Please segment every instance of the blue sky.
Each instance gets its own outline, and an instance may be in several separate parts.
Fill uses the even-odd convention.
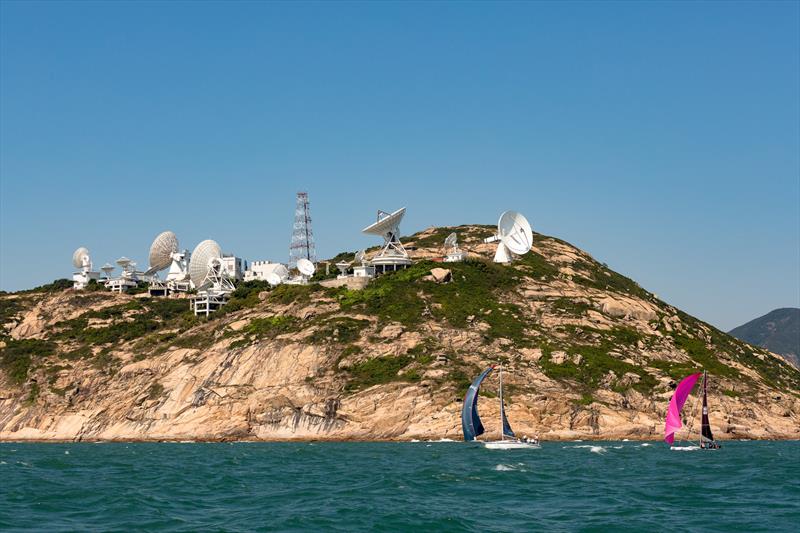
[[[171,228],[189,250],[205,237],[248,259],[287,260],[296,190],[309,191],[320,257],[377,243],[359,232],[381,210],[409,207],[402,231],[407,234],[429,226],[495,222],[502,209],[525,212],[537,230],[572,242],[675,305],[725,330],[781,306],[800,306],[800,12],[797,2],[625,3],[145,3],[7,2],[0,3],[0,287],[9,291],[71,275],[71,253],[77,246],[89,246],[97,266],[125,254],[144,264],[152,237]]]

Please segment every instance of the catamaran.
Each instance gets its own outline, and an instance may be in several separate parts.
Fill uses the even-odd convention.
[[[700,373],[694,373],[684,378],[678,385],[670,401],[665,424],[665,441],[671,445],[674,444],[675,433],[682,427],[681,411],[691,391],[699,378],[703,376],[702,389],[702,404],[701,427],[699,449],[718,449],[722,446],[714,440],[709,421],[707,397],[707,371]],[[691,433],[691,423],[694,418],[690,418],[685,438],[688,439]]]
[[[464,440],[468,442],[476,441],[478,436],[484,433],[485,429],[479,417],[477,407],[479,390],[482,382],[498,365],[492,365],[481,373],[471,384],[464,398],[461,415]],[[499,389],[501,437],[499,441],[484,441],[483,445],[490,449],[514,449],[539,448],[538,439],[518,438],[513,431],[507,418],[505,412],[503,398],[502,373],[502,366],[498,371],[500,383]]]

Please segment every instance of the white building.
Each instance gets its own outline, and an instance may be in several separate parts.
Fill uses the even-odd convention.
[[[242,281],[245,277],[245,272],[246,266],[243,259],[229,254],[223,254],[221,260],[229,278],[236,281]]]
[[[264,260],[265,261],[252,261],[249,266],[249,269],[244,272],[244,281],[260,280],[267,281],[267,274],[274,273],[282,279],[288,275],[288,271],[285,265],[281,263]]]

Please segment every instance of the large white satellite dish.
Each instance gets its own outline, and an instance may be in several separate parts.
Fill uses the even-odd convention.
[[[270,272],[266,274],[266,281],[273,287],[281,284],[282,283],[282,279],[277,273],[273,272]]]
[[[361,231],[366,234],[383,236],[384,246],[371,260],[371,264],[375,266],[377,271],[381,273],[405,268],[412,263],[399,238],[399,225],[405,214],[406,208],[402,208],[392,213],[378,211],[377,221]]]
[[[519,255],[523,255],[531,249],[533,242],[533,238],[531,226],[525,217],[521,214],[515,211],[506,211],[501,216],[498,222],[498,229],[496,235],[484,240],[485,244],[499,241],[498,247],[494,258],[494,262],[501,263],[508,263],[512,261],[511,253]]]
[[[366,256],[366,254],[365,250],[360,250],[355,255],[354,261],[357,263],[363,264]]]
[[[73,254],[72,261],[74,268],[82,268],[91,266],[91,262],[88,248],[83,247],[79,247]]]
[[[397,230],[405,214],[406,208],[402,208],[390,214],[382,211],[378,211],[378,220],[374,223],[362,230],[362,233],[382,236],[393,235]]]
[[[222,255],[222,250],[218,243],[212,240],[204,240],[196,246],[192,253],[189,268],[189,273],[191,281],[198,290],[207,282],[210,275],[215,278],[221,274],[222,263],[221,259]]]
[[[453,232],[454,233],[449,234],[444,243],[445,247],[449,248],[454,247],[457,243],[457,233]]]
[[[305,258],[302,258],[297,261],[297,266],[298,270],[302,276],[306,277],[310,277],[314,275],[315,271],[315,265],[309,260]]]
[[[172,231],[164,231],[156,237],[151,245],[149,253],[149,268],[146,274],[151,274],[165,269],[170,266],[173,260],[173,254],[179,252],[179,245],[177,237]]]

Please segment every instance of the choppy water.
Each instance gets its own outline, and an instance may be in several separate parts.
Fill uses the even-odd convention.
[[[700,531],[796,531],[800,521],[800,442],[728,442],[720,452],[672,451],[659,443],[607,442],[545,443],[540,450],[490,450],[462,443],[419,443],[148,443],[0,444],[0,530],[9,531],[188,531],[319,530],[446,531],[623,531],[654,531],[672,529]]]

